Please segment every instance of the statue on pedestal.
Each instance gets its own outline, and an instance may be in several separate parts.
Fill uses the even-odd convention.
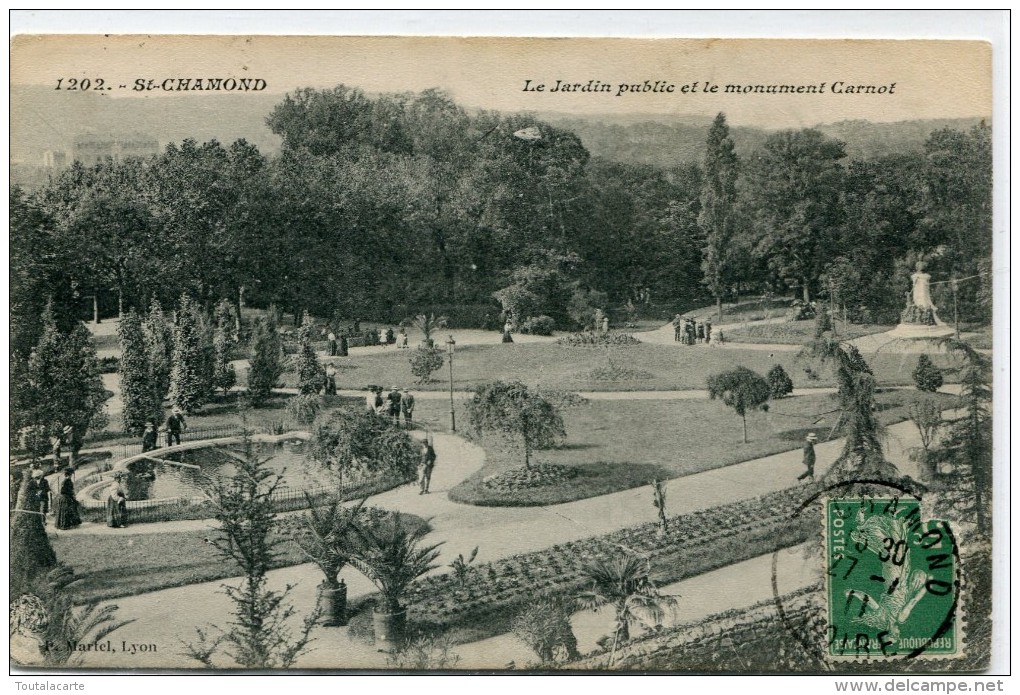
[[[931,276],[925,272],[925,264],[919,261],[915,266],[915,271],[911,276],[912,290],[908,297],[907,306],[901,314],[901,324],[917,324],[930,326],[941,325],[936,312],[936,308],[932,301],[929,288]]]

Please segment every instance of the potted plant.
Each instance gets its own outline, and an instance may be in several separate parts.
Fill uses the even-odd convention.
[[[439,556],[438,547],[442,544],[422,545],[422,540],[429,530],[427,525],[410,525],[399,517],[383,520],[375,524],[356,527],[356,546],[351,561],[376,587],[382,595],[373,612],[373,622],[376,644],[381,651],[393,651],[404,642],[406,628],[406,609],[403,602],[410,586],[420,577],[438,566],[434,562]]]
[[[295,541],[302,551],[324,573],[324,578],[317,588],[317,613],[320,624],[327,626],[346,626],[347,586],[343,579],[339,579],[339,573],[351,560],[352,549],[355,545],[355,529],[364,500],[349,508],[343,507],[338,499],[316,509],[309,496],[309,511],[302,516],[304,534],[297,534]]]

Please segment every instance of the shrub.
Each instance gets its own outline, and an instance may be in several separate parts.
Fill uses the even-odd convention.
[[[913,372],[913,378],[918,390],[926,392],[936,392],[943,384],[943,376],[942,371],[935,366],[927,354],[921,354],[918,359],[917,365]]]
[[[520,332],[525,334],[550,336],[551,335],[555,325],[554,319],[546,315],[527,317],[521,324],[519,328]]]
[[[310,425],[316,418],[323,408],[323,398],[316,394],[302,394],[288,400],[286,408],[287,412],[293,417],[295,421],[303,425]]]
[[[771,398],[776,399],[781,398],[792,393],[794,388],[792,380],[785,370],[780,364],[775,364],[768,372],[766,376],[769,386]]]
[[[111,374],[118,373],[120,361],[118,357],[114,356],[105,356],[100,358],[99,359],[99,370],[101,374]]]
[[[442,353],[438,348],[422,345],[412,351],[409,360],[412,374],[416,377],[416,383],[420,385],[430,383],[432,374],[441,368],[444,363],[444,358]]]

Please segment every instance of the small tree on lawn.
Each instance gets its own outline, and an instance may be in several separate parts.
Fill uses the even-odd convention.
[[[257,320],[254,325],[248,381],[248,395],[250,404],[255,407],[264,405],[283,373],[283,343],[278,331],[278,321],[272,306],[266,316]]]
[[[414,325],[424,334],[423,342],[426,347],[433,347],[433,333],[446,327],[448,323],[448,318],[444,316],[437,317],[433,314],[427,315],[423,313],[417,315],[414,319]]]
[[[212,638],[199,627],[197,643],[187,644],[186,655],[209,667],[214,667],[213,657],[221,650],[239,666],[246,668],[288,668],[306,650],[317,616],[314,612],[304,620],[302,627],[295,636],[287,624],[296,610],[287,601],[291,585],[280,591],[267,589],[267,573],[277,557],[276,546],[282,541],[272,538],[277,522],[272,499],[283,478],[267,468],[250,437],[244,436],[244,457],[237,464],[235,475],[228,479],[211,478],[205,490],[216,509],[216,518],[220,525],[219,532],[210,542],[224,560],[234,563],[243,574],[240,586],[224,584],[222,588],[234,606],[234,619],[226,632],[212,626],[222,634]]]
[[[121,317],[118,327],[118,331],[121,353],[118,370],[120,374],[120,385],[123,403],[123,422],[125,431],[139,436],[148,420],[158,424],[162,421],[162,395],[157,390],[152,378],[141,318],[135,310],[131,309]]]
[[[323,389],[325,376],[324,370],[315,352],[311,334],[312,326],[310,317],[306,311],[299,332],[299,351],[297,361],[298,389],[302,395],[317,394]]]
[[[172,405],[187,413],[193,413],[206,402],[211,388],[211,383],[206,378],[205,356],[202,341],[202,326],[200,325],[197,308],[187,294],[181,296],[178,312],[178,318],[174,333],[174,343],[169,397]]]
[[[437,347],[426,345],[422,345],[411,351],[409,359],[412,374],[416,377],[416,384],[421,385],[428,384],[431,380],[432,374],[439,370],[444,365],[444,357],[441,351]]]
[[[782,398],[792,393],[794,388],[792,380],[781,364],[775,364],[767,373],[766,378],[768,382],[771,398],[776,399]]]
[[[225,396],[236,383],[236,371],[230,361],[231,350],[234,346],[233,333],[235,326],[233,317],[232,308],[227,300],[222,300],[216,307],[213,341],[213,386],[222,390]]]
[[[523,447],[525,468],[530,468],[531,451],[552,446],[566,436],[563,420],[557,408],[542,395],[532,391],[520,381],[509,382],[497,381],[477,388],[468,406],[469,419],[477,433],[494,432],[499,434],[512,444]]]
[[[918,430],[922,446],[913,458],[921,464],[923,480],[930,481],[933,473],[929,459],[930,450],[943,424],[940,404],[936,398],[922,396],[910,403],[908,410],[908,415]]]
[[[22,471],[22,476],[17,490],[14,508],[11,513],[9,540],[10,554],[9,597],[12,601],[24,594],[31,593],[36,582],[57,564],[56,557],[45,528],[43,516],[31,512],[39,508],[36,499],[36,484],[27,468]]]
[[[927,354],[921,354],[918,358],[917,364],[913,372],[913,379],[918,390],[933,393],[937,391],[943,384],[943,376],[942,371],[935,366]]]
[[[161,402],[166,398],[169,392],[174,342],[173,330],[165,315],[159,302],[154,299],[143,322],[143,330],[148,362],[150,377],[153,386]]]
[[[747,437],[746,414],[752,410],[767,410],[770,396],[770,390],[768,381],[760,375],[753,371],[744,367],[737,367],[736,369],[709,377],[707,384],[709,393],[711,399],[721,398],[725,404],[733,409],[742,418],[743,428],[743,442],[747,444]]]

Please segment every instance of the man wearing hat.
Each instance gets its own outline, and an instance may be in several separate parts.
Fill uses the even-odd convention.
[[[422,456],[421,458],[419,483],[420,489],[419,495],[429,494],[429,489],[432,473],[434,469],[437,456],[431,441],[426,437],[423,443]]]
[[[406,428],[411,428],[412,424],[415,401],[414,397],[407,388],[403,388],[400,404],[401,410],[403,414]]]
[[[797,479],[798,481],[803,479],[814,480],[814,469],[816,458],[814,446],[817,441],[817,436],[813,432],[806,435],[805,444],[803,450],[803,462],[806,469]]]
[[[175,444],[181,444],[181,433],[186,427],[186,423],[182,412],[180,408],[174,407],[171,415],[167,420],[167,429],[168,433],[167,440],[167,445],[171,446]]]
[[[145,453],[153,450],[157,448],[157,432],[153,422],[150,420],[146,422],[144,431],[142,437],[142,452]]]
[[[399,420],[401,411],[401,393],[398,386],[393,385],[387,397],[388,403],[388,413],[394,422],[399,424]]]

